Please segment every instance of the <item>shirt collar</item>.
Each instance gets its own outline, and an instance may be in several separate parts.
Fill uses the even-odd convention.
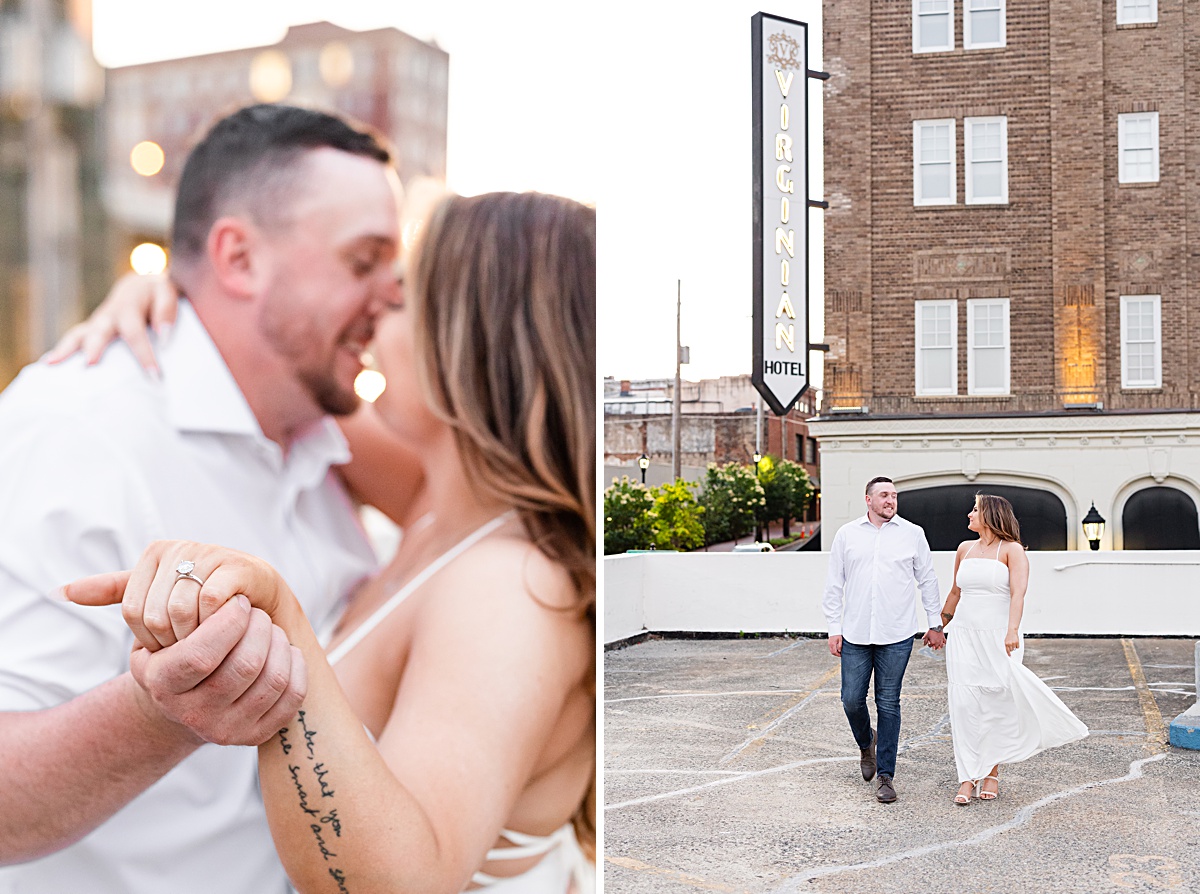
[[[856,524],[863,525],[874,527],[869,518],[869,514],[865,514],[858,519]],[[899,518],[898,513],[890,519],[884,522],[880,527],[881,528],[888,525],[899,524],[898,520]]]
[[[259,442],[284,465],[282,449],[263,434],[259,423],[216,346],[189,301],[181,299],[175,324],[168,338],[157,347],[169,418],[178,430],[247,436]],[[309,428],[290,445],[286,464],[299,482],[314,484],[322,480],[329,466],[349,462],[349,447],[340,429],[331,418],[325,417]]]

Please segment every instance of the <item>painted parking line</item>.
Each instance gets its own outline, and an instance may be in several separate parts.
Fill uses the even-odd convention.
[[[609,864],[636,871],[650,874],[676,881],[698,889],[736,894],[748,894],[744,890],[727,885],[708,881],[688,873],[654,866],[632,858],[605,855],[604,861]]]
[[[847,762],[860,760],[857,756],[839,756],[837,757],[807,759],[765,769],[740,773],[733,776],[682,789],[605,805],[604,811],[621,809],[661,800],[679,797],[697,792],[764,776],[784,772],[803,767],[829,763]]]
[[[1121,640],[1129,670],[1135,686],[1145,723],[1148,742],[1146,748],[1153,754],[1161,754],[1167,750],[1168,734],[1165,723],[1152,691],[1147,683],[1144,671],[1132,639],[1125,638]]]
[[[604,700],[606,705],[625,702],[669,699],[719,697],[746,696],[769,696],[796,693],[802,697],[812,690],[775,689],[773,690],[712,691],[695,690],[671,692],[667,691],[654,695],[622,697]]]
[[[756,750],[773,734],[774,730],[809,703],[827,683],[840,674],[840,663],[831,668],[807,690],[799,694],[787,704],[770,712],[755,723],[750,725],[749,729],[758,731],[727,753],[718,761],[718,765],[724,765],[745,754],[751,753]]]

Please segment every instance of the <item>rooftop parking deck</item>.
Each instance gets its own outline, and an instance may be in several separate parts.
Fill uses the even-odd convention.
[[[915,650],[905,678],[896,804],[879,804],[859,773],[856,750],[839,699],[839,667],[823,639],[747,638],[652,640],[606,652],[604,674],[604,889],[607,894],[667,894],[687,892],[899,893],[1200,891],[1200,753],[1167,746],[1167,723],[1195,701],[1194,639],[1028,638],[1024,663],[1045,680],[1091,729],[1089,738],[1000,769],[1000,799],[957,807],[951,801],[957,785],[946,706],[945,664]]]

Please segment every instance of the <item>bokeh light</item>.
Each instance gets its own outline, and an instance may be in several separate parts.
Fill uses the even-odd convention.
[[[281,101],[287,97],[292,87],[292,73],[290,61],[286,55],[276,50],[264,50],[252,60],[249,77],[249,84],[252,95],[260,102],[269,103]]]
[[[365,369],[358,374],[355,380],[354,389],[357,395],[363,400],[370,403],[375,402],[384,391],[386,386],[386,381],[382,373],[372,369]]]
[[[332,88],[340,88],[346,86],[350,81],[353,75],[354,63],[352,51],[346,44],[340,41],[334,41],[325,45],[321,50],[318,61],[318,65],[321,76],[326,85]]]
[[[165,157],[163,150],[156,142],[147,140],[140,142],[133,147],[130,156],[130,163],[135,172],[142,176],[149,177],[158,173],[164,165]]]
[[[162,246],[149,242],[140,244],[133,249],[130,255],[130,264],[133,270],[139,274],[158,274],[163,272],[167,265],[167,255]]]

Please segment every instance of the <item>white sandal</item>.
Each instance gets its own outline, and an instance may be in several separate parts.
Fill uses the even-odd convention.
[[[983,801],[995,801],[998,797],[998,775],[988,775],[981,780],[976,784],[977,798]],[[985,791],[981,789],[982,783],[989,779],[997,781],[997,791],[993,792]]]
[[[955,794],[953,801],[956,806],[965,806],[969,804],[972,796],[972,792],[978,793],[979,781],[966,780],[974,787],[965,794],[962,793],[961,788],[962,784],[960,784],[960,791]]]

